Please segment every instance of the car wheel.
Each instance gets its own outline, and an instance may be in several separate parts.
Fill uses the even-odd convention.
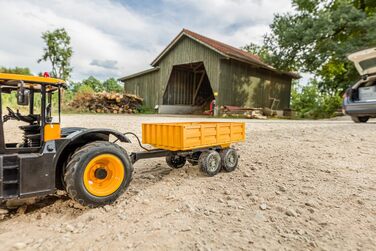
[[[357,123],[366,123],[369,119],[369,117],[367,116],[357,117],[359,116],[353,116],[351,117],[354,122]]]

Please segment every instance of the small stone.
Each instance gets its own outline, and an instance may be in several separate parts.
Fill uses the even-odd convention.
[[[110,205],[106,205],[102,208],[107,212],[111,211],[112,207]]]
[[[6,209],[2,209],[1,207],[0,211],[0,215],[4,215],[9,213],[10,212]]]
[[[155,179],[155,176],[151,174],[145,174],[141,175],[141,178],[144,179],[152,180]]]
[[[27,209],[27,205],[24,205],[20,207],[17,209],[17,214],[21,215],[25,214],[25,213]]]
[[[220,198],[219,197],[218,202],[223,203],[224,203],[224,200]]]
[[[182,228],[181,231],[182,232],[184,232],[191,231],[191,227],[190,226],[186,226]]]
[[[45,213],[41,213],[37,215],[37,219],[39,219],[39,220],[44,218],[47,214]]]
[[[246,177],[251,177],[251,174],[247,173],[243,173],[243,176]]]
[[[313,208],[309,208],[307,209],[310,213],[314,213],[314,209]]]
[[[297,217],[297,213],[294,211],[296,210],[294,210],[290,208],[286,210],[286,215],[293,217]]]
[[[74,232],[75,230],[74,226],[70,224],[67,224],[65,228],[66,231],[70,232]]]
[[[146,199],[144,199],[142,203],[145,205],[149,205],[150,204],[150,200]]]
[[[307,201],[305,204],[305,205],[310,207],[317,208],[317,206],[315,202],[313,201]]]
[[[283,186],[278,186],[279,190],[279,191],[284,192],[286,192],[287,189]]]
[[[56,195],[61,196],[63,196],[67,194],[66,191],[61,190],[57,190],[56,193]]]
[[[262,210],[266,210],[267,209],[267,205],[265,203],[261,203],[263,204],[260,204],[259,208]]]
[[[25,245],[27,244],[22,242],[18,242],[14,244],[13,247],[18,250],[22,250],[25,249],[27,245]]]
[[[125,220],[128,218],[124,215],[126,214],[118,214],[119,219],[124,221]]]

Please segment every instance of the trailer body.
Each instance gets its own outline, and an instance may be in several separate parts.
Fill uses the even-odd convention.
[[[157,148],[172,151],[183,151],[204,148],[208,148],[218,146],[222,148],[228,148],[233,143],[245,140],[245,123],[239,122],[185,122],[181,123],[146,123],[142,124],[142,140],[143,144],[149,144]]]

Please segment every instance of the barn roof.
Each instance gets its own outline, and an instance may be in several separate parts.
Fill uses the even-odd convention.
[[[173,48],[176,43],[184,36],[186,36],[213,50],[227,58],[235,59],[236,60],[255,65],[268,69],[272,71],[288,75],[294,78],[301,78],[298,74],[290,72],[282,72],[267,64],[262,61],[259,56],[253,54],[242,50],[232,46],[210,38],[204,36],[184,28],[173,40],[158,56],[151,64],[153,66],[157,66],[161,59],[167,54],[169,50]]]

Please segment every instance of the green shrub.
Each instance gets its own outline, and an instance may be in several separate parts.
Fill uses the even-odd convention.
[[[143,105],[138,109],[138,111],[139,113],[144,114],[155,114],[156,112],[156,110],[150,107]]]
[[[329,118],[334,116],[336,111],[341,107],[342,98],[336,94],[332,95],[320,92],[316,81],[311,81],[308,85],[304,86],[295,86],[292,91],[292,99],[291,101],[292,105],[292,109],[296,111],[298,118],[307,118],[316,119],[325,118]]]

